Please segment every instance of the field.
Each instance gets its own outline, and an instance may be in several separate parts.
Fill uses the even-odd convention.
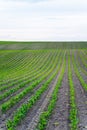
[[[56,43],[50,42],[46,43],[44,42],[40,43],[40,42],[33,43],[9,42],[0,42],[0,130],[87,130],[87,42],[76,42],[78,43],[73,42],[69,43],[65,42],[60,43],[54,42]]]

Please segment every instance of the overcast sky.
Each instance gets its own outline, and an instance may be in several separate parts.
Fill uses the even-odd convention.
[[[62,41],[60,40],[66,41],[71,40],[69,41],[83,40],[87,40],[87,0],[0,0],[0,40],[27,40],[25,41],[33,40],[31,41],[37,40],[44,41],[42,40],[49,41]]]

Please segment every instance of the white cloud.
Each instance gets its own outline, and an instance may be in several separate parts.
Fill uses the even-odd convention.
[[[35,0],[0,0],[0,40],[80,40],[87,40],[87,35],[86,37],[87,31],[86,32],[87,29],[87,2],[84,0],[61,0],[43,0],[45,1],[38,0],[35,3]]]

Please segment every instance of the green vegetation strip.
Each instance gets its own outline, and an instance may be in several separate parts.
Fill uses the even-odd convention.
[[[39,68],[42,68],[38,70],[36,70],[37,68],[33,68],[35,69],[35,71],[34,71],[31,73],[29,72],[24,79],[22,78],[18,80],[14,81],[11,83],[5,86],[0,87],[0,91],[6,90],[6,89],[10,87],[18,84],[19,86],[23,83],[24,81],[25,83],[25,79],[27,84],[27,80],[30,80],[30,78],[31,78],[37,75],[37,74],[42,72],[47,66],[46,67],[47,63],[49,65],[51,59],[52,61],[53,57],[54,56],[49,57],[51,58],[49,59],[48,55],[45,59],[44,61],[42,56],[41,60],[42,58],[41,63],[40,65],[39,63]],[[32,63],[31,66],[28,68],[32,70]],[[38,62],[40,61],[38,60],[36,61]],[[44,66],[45,61],[46,63]],[[34,63],[38,64],[36,62]],[[34,66],[35,66],[35,65],[33,62]],[[39,58],[38,57],[38,59],[39,59]],[[31,81],[29,81],[29,82],[30,82]],[[9,95],[9,94],[8,93],[8,95]],[[1,97],[1,94],[0,96]],[[0,98],[0,99],[1,99],[2,98]],[[19,84],[20,84],[20,85],[19,85]]]
[[[87,57],[87,56],[86,56],[82,54],[81,55],[81,51],[80,51],[80,55],[79,55],[82,62],[85,67],[87,68],[87,58],[86,60]],[[83,57],[84,57],[84,58],[83,59]]]
[[[20,123],[23,118],[25,118],[26,115],[30,108],[32,108],[32,107],[36,102],[39,98],[40,100],[41,95],[46,91],[49,86],[49,85],[54,78],[57,74],[59,71],[60,67],[58,66],[57,70],[53,73],[49,79],[44,83],[40,89],[38,89],[35,93],[25,105],[25,103],[23,104],[22,105],[14,114],[13,120],[8,120],[6,126],[7,124],[7,129],[10,130],[15,130],[15,127]]]
[[[50,53],[50,51],[20,51],[20,53],[14,52],[13,50],[13,54],[17,55],[18,53],[18,57],[12,57],[12,55],[10,55],[10,58],[14,59],[12,63],[12,60],[7,66],[6,64],[8,61],[8,56],[6,56],[2,58],[1,57],[0,67],[1,69],[0,70],[2,75],[0,75],[1,76],[0,79],[3,78],[1,79],[5,78],[2,76],[5,76],[6,81],[8,77],[8,79],[13,79],[13,76],[17,78],[18,77],[23,75],[20,74],[26,75],[26,73],[31,74],[29,73],[33,71],[31,70],[36,71],[39,67],[40,63],[42,63],[41,60],[44,61],[46,61],[42,59],[47,59],[45,58],[49,57]],[[4,53],[6,53],[5,51]],[[5,64],[3,63],[5,62]],[[53,56],[53,53],[52,54]],[[4,67],[3,65],[4,64]]]
[[[9,75],[11,75],[10,80],[11,80],[12,75],[13,76],[12,72],[13,74],[13,71],[15,71],[14,74],[14,75],[16,78],[17,80],[18,75],[23,72],[24,73],[28,75],[31,74],[32,70],[35,71],[40,67],[36,67],[39,66],[40,62],[43,63],[40,61],[46,61],[42,59],[45,58],[46,59],[48,59],[44,57],[48,57],[50,53],[48,52],[49,53],[45,52],[47,53],[41,52],[36,52],[38,51],[34,52],[32,51],[30,55],[30,51],[26,53],[28,54],[26,55],[25,56],[25,52],[21,52],[20,50],[20,56],[18,55],[17,59],[16,57],[15,57],[12,63],[11,61],[10,63],[7,67],[6,62],[4,68],[1,69],[1,73],[5,74],[5,71],[7,72],[6,73],[9,73],[5,76],[6,79],[6,76],[9,77]],[[7,56],[4,58],[2,59],[6,60],[4,62],[7,61]],[[13,51],[13,53],[15,53],[15,55],[19,54],[17,53]],[[3,61],[1,65],[0,63],[0,69],[2,65],[3,65]],[[10,73],[9,72],[8,68],[10,67]],[[12,57],[12,56],[13,55],[9,56]],[[16,68],[16,72],[15,69],[15,67]],[[3,77],[3,75],[0,76]],[[7,71],[8,70],[8,72]]]
[[[80,54],[79,54],[77,50],[77,58],[75,60],[80,73],[82,72],[83,73],[87,76],[87,72],[82,66],[79,60],[80,59],[81,60]]]
[[[77,67],[76,62],[74,57],[74,53],[72,56],[72,61],[75,72],[75,73],[79,80],[82,86],[87,93],[87,85],[83,79]]]
[[[71,66],[70,61],[71,63],[70,59],[70,55],[69,53],[68,64],[68,77],[70,89],[70,114],[69,118],[70,120],[70,130],[77,130],[78,126],[77,128],[78,123],[77,112],[77,108],[76,104],[75,93],[74,84],[72,78],[72,73]]]
[[[86,75],[87,75],[87,72],[86,69],[85,69],[86,67],[81,67],[85,65],[83,64],[82,59],[84,57],[85,62],[86,61],[86,56],[85,55],[82,57],[80,56],[81,55],[80,52],[81,50],[80,51],[77,51],[77,55],[79,58],[76,59],[80,59],[80,62],[82,62],[82,63],[79,63],[80,65],[79,66],[82,72]],[[77,61],[77,64],[78,64],[79,60]],[[86,63],[87,64],[87,63]],[[82,64],[82,65],[81,64]]]
[[[64,61],[60,74],[56,85],[50,100],[49,104],[44,112],[41,114],[39,122],[37,126],[37,130],[45,130],[47,124],[50,116],[51,116],[53,109],[55,108],[56,102],[58,99],[58,92],[62,83],[63,78],[65,70],[65,58]]]
[[[44,74],[46,75],[44,75],[39,79],[35,81],[29,86],[20,93],[17,95],[13,97],[9,100],[1,105],[0,107],[3,113],[4,112],[5,112],[10,108],[20,101],[24,96],[30,92],[41,82],[50,74],[52,73],[57,64],[57,59],[56,59],[54,64],[51,69],[47,72]],[[59,70],[62,60],[60,60],[58,66],[58,68]],[[39,75],[41,75],[40,73]],[[57,57],[56,56],[56,58],[57,58]]]
[[[33,76],[33,78],[32,79],[28,79],[25,81],[24,82],[22,81],[23,82],[13,88],[12,88],[7,91],[6,92],[0,95],[0,101],[7,97],[11,94],[17,91],[21,88],[25,87],[26,84],[29,84],[31,82],[39,78],[42,74],[46,73],[46,69],[45,69],[45,71],[43,71],[41,72],[41,70],[42,70],[45,68],[50,64],[50,59],[52,61],[53,58],[49,58],[49,60],[48,60],[49,62],[46,62],[46,64],[43,66],[43,68],[41,68],[41,70],[33,75],[35,75],[35,77]],[[9,88],[8,87],[3,87],[3,89]],[[42,73],[42,72],[44,72]],[[48,63],[49,63],[49,64]],[[51,66],[51,65],[50,65]],[[47,68],[48,69],[48,68]],[[32,76],[31,77],[32,77]]]

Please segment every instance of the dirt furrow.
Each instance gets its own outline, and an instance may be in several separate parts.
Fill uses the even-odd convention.
[[[74,72],[73,70],[73,80],[75,88],[76,96],[76,102],[78,110],[78,114],[79,122],[78,126],[79,130],[87,130],[87,98],[83,89],[79,81]]]
[[[19,102],[11,108],[4,114],[2,114],[1,110],[0,112],[0,130],[1,130],[1,128],[4,128],[2,130],[6,130],[6,125],[5,125],[7,120],[10,118],[10,120],[13,116],[15,111],[19,108],[20,108],[20,107],[23,103],[27,103],[28,101],[31,97],[42,85],[45,81],[49,79],[50,75],[38,85],[29,93],[22,99],[21,100],[20,102]]]
[[[47,95],[42,104],[36,113],[36,114],[33,118],[31,122],[30,122],[28,127],[27,130],[34,130],[37,125],[38,122],[41,114],[47,105],[50,99],[54,89],[57,83],[59,75],[61,74],[59,73],[56,78],[53,84],[52,83],[52,87],[47,94]]]
[[[61,87],[58,94],[58,102],[57,100],[56,105],[51,117],[50,118],[50,119],[47,126],[46,130],[68,130],[68,117],[69,111],[68,113],[69,109],[69,88],[68,83],[67,70],[64,75],[64,76]]]
[[[87,75],[85,75],[82,71],[80,74],[82,77],[85,83],[87,84]]]
[[[7,101],[11,98],[18,94],[28,87],[32,82],[28,84],[27,84],[22,88],[19,89],[15,92],[11,94],[5,98],[1,101],[0,100],[0,104],[2,104]]]
[[[31,110],[30,109],[25,120],[23,120],[21,124],[17,127],[17,130],[34,130],[34,129],[36,126],[39,120],[39,118],[42,112],[46,106],[50,99],[52,93],[54,89],[59,76],[59,73],[54,80],[53,78],[53,80],[46,91],[45,92],[38,101],[33,107]]]
[[[0,129],[1,130],[1,128],[4,128],[2,130],[6,130],[6,125],[5,127],[6,120],[13,117],[14,113],[21,105],[22,104],[27,102],[30,98],[42,85],[47,79],[42,82],[36,87],[34,88],[36,89],[32,90],[32,92],[26,95],[20,102],[15,105],[4,114],[0,114]]]

